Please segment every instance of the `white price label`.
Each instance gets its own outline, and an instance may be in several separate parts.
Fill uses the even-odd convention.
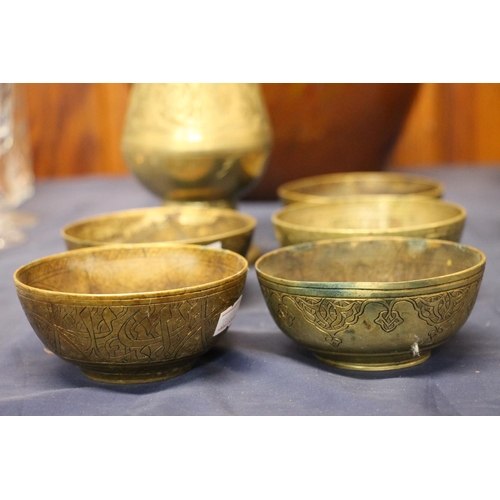
[[[234,318],[235,317],[242,299],[241,295],[236,302],[231,306],[221,313],[215,330],[214,335],[215,336],[219,334],[229,327]]]
[[[221,241],[218,241],[205,245],[206,247],[213,248],[222,249],[222,243]]]

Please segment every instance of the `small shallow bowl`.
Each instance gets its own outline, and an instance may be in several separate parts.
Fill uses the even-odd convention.
[[[406,236],[447,240],[459,242],[466,219],[466,210],[459,205],[438,199],[421,197],[389,196],[366,196],[364,197],[349,197],[323,204],[290,204],[272,215],[272,219],[276,237],[282,246],[320,240],[362,236]]]
[[[165,206],[121,211],[75,221],[62,229],[62,236],[69,250],[100,245],[120,243],[133,244],[159,242],[173,242],[204,245],[216,244],[245,256],[248,250],[257,221],[249,215],[227,208],[180,206]]]
[[[445,342],[463,326],[472,311],[479,289],[485,266],[485,255],[475,248],[448,241],[399,237],[357,238],[317,242],[285,247],[265,254],[258,259],[255,265],[259,282],[268,308],[275,322],[283,332],[326,364],[345,369],[373,371],[398,369],[420,364],[429,358],[431,350]]]
[[[285,205],[298,202],[307,203],[325,203],[340,197],[366,195],[412,195],[436,198],[442,197],[444,189],[442,183],[429,178],[407,174],[388,172],[353,172],[349,173],[338,173],[315,176],[290,181],[278,187],[277,195]]]
[[[34,261],[18,269],[14,275],[16,290],[23,309],[33,329],[46,348],[62,358],[80,367],[84,374],[94,380],[116,383],[141,383],[171,378],[188,371],[200,356],[209,350],[227,329],[237,310],[247,274],[247,260],[233,251],[194,245],[166,244],[114,245],[68,251]]]

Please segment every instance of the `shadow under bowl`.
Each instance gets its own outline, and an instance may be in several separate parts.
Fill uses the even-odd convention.
[[[194,245],[160,244],[141,245],[114,245],[68,251],[36,260],[18,269],[14,275],[16,290],[24,312],[33,329],[46,348],[62,358],[78,366],[86,376],[95,380],[114,383],[144,383],[171,378],[188,371],[199,357],[213,347],[228,327],[237,310],[245,283],[248,265],[245,258],[231,251]]]
[[[258,259],[255,266],[259,282],[268,308],[275,322],[284,333],[303,347],[311,351],[320,361],[339,368],[370,371],[390,370],[414,366],[427,360],[434,348],[444,343],[461,328],[469,316],[477,297],[486,262],[485,254],[475,248],[448,241],[401,237],[368,237],[323,241],[285,247],[265,254]]]

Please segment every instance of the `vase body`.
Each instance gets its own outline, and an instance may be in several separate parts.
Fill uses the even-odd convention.
[[[122,153],[129,168],[143,185],[162,199],[166,203],[200,203],[219,206],[235,206],[237,199],[255,184],[262,176],[270,153],[272,141],[271,127],[259,84],[230,84],[168,83],[164,84],[133,84],[122,139]]]
[[[261,86],[273,128],[273,147],[268,166],[259,183],[245,196],[250,199],[277,199],[276,189],[283,183],[304,177],[338,172],[379,171],[386,167],[418,91],[420,84],[380,83],[263,83]]]

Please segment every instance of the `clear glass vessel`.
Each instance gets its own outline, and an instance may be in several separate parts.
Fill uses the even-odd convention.
[[[34,194],[34,176],[29,135],[27,105],[23,85],[8,83],[0,83],[0,249],[13,246],[23,242],[25,238],[24,228],[34,223],[35,219],[31,216],[18,211],[18,207]]]

